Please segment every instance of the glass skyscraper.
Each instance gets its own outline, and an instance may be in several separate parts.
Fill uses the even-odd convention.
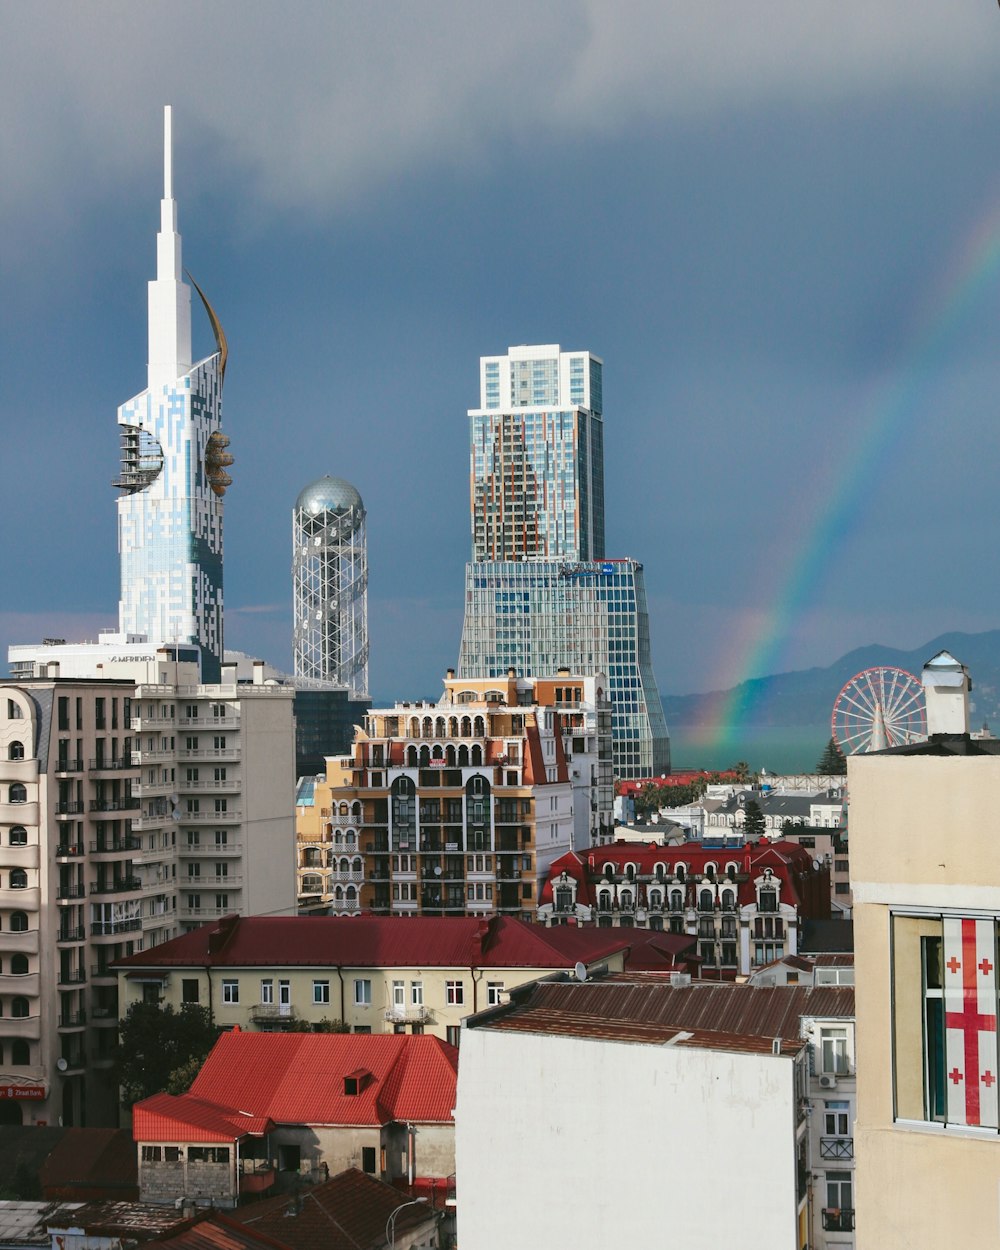
[[[669,738],[650,657],[648,613],[641,564],[632,559],[604,559],[604,513],[602,361],[586,352],[561,352],[557,345],[510,348],[507,356],[481,358],[481,406],[470,411],[473,563],[467,564],[465,614],[459,664],[460,677],[501,677],[512,667],[522,674],[542,677],[564,667],[579,673],[607,672],[610,686],[614,769],[617,776],[635,778],[669,770]]]
[[[219,350],[198,363],[191,363],[191,287],[184,282],[172,178],[171,111],[165,109],[164,182],[155,279],[148,284],[149,355],[147,388],[118,408],[118,422],[121,427],[121,472],[115,483],[122,492],[117,504],[121,580],[119,626],[122,635],[143,636],[152,644],[177,643],[197,645],[201,654],[201,677],[204,682],[218,682],[223,652],[223,496],[231,480],[225,470],[232,462],[221,427],[221,396],[226,357],[225,337],[213,312],[205,302]]]

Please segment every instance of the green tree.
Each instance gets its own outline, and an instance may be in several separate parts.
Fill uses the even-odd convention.
[[[216,1041],[219,1033],[208,1009],[194,1004],[184,1004],[178,1012],[170,1005],[140,1002],[132,1005],[120,1026],[116,1074],[124,1106],[129,1106],[141,1099],[169,1089],[174,1077],[196,1061],[199,1067]]]
[[[845,776],[847,771],[846,758],[835,739],[831,736],[816,766],[816,772],[821,775]]]
[[[766,824],[764,815],[756,800],[750,799],[745,805],[744,832],[747,839],[759,840],[765,836]]]

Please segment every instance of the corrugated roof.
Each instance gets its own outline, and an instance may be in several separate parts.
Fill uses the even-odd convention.
[[[295,917],[229,917],[117,962],[116,967],[158,969],[177,967],[231,967],[262,966],[459,968],[464,967],[566,969],[578,962],[595,963],[629,946],[628,935],[581,927],[545,928],[507,917],[494,917],[487,924],[476,917]]]
[[[854,1013],[854,987],[842,986],[784,986],[764,987],[732,983],[694,983],[684,988],[624,975],[590,983],[542,982],[516,992],[511,1010],[478,1020],[473,1027],[568,1033],[577,1032],[589,1036],[634,1036],[633,1040],[667,1040],[676,1029],[742,1039],[752,1049],[761,1049],[752,1038],[768,1045],[777,1037],[796,1049],[800,1043],[802,1016],[851,1018]],[[704,1045],[720,1044],[709,1038]]]
[[[350,1169],[300,1195],[284,1195],[267,1199],[235,1210],[231,1217],[253,1230],[268,1234],[296,1250],[367,1250],[384,1245],[386,1224],[392,1212],[407,1200],[406,1194],[355,1169]],[[394,1225],[398,1236],[436,1218],[430,1204],[408,1206],[398,1212]]]
[[[451,1124],[455,1102],[457,1050],[434,1036],[246,1033],[235,1031],[223,1034],[207,1058],[189,1093],[178,1097],[162,1094],[136,1104],[133,1110],[133,1136],[136,1141],[230,1141],[239,1135],[265,1132],[269,1123],[304,1124],[376,1125],[396,1120]],[[354,1095],[345,1092],[344,1077],[363,1068],[372,1076]]]

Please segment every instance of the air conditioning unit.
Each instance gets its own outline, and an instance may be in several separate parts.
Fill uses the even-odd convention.
[[[837,1087],[837,1077],[829,1074],[824,1074],[819,1077],[819,1086],[825,1089],[833,1089]]]

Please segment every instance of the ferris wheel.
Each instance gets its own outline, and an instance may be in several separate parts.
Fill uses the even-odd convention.
[[[926,714],[924,693],[921,683],[913,674],[895,667],[874,667],[858,673],[844,685],[834,704],[831,721],[831,733],[844,754],[871,752],[920,740],[926,737]]]

